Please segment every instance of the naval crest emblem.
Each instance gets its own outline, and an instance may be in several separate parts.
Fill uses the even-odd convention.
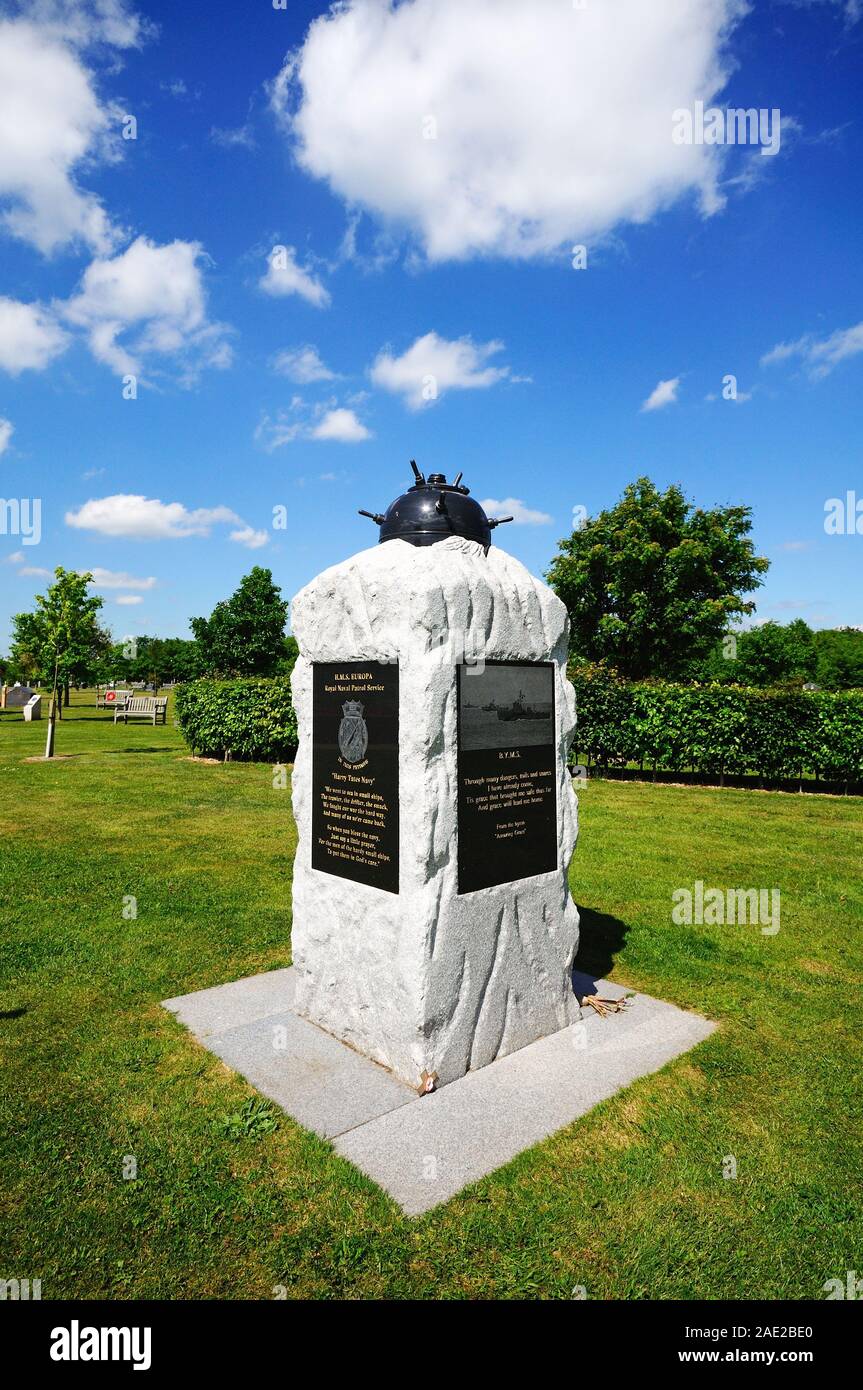
[[[360,762],[365,756],[368,745],[368,731],[363,715],[363,704],[358,701],[347,701],[342,705],[343,713],[338,735],[338,745],[340,753],[346,762],[353,764]]]

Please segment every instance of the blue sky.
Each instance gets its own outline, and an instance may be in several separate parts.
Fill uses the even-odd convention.
[[[861,536],[824,534],[826,500],[863,487],[858,424],[863,365],[859,212],[863,21],[854,0],[741,5],[735,0],[591,0],[583,11],[563,0],[355,1],[333,15],[321,4],[260,0],[125,4],[120,0],[0,1],[0,496],[42,499],[40,544],[0,532],[0,652],[14,612],[29,608],[56,565],[95,571],[113,632],[188,636],[188,618],[208,613],[254,563],[269,566],[288,597],[316,573],[377,538],[356,508],[383,509],[408,481],[408,462],[464,478],[476,496],[512,504],[524,519],[498,533],[500,543],[542,574],[578,508],[608,507],[638,474],[681,485],[698,504],[745,503],[753,507],[756,547],[772,561],[756,616],[824,625],[861,624]],[[781,148],[674,145],[671,114],[695,104],[781,111]],[[587,247],[587,268],[573,269],[572,246]],[[722,399],[726,375],[737,376],[737,400]]]

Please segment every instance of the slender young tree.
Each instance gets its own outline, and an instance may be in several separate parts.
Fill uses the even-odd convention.
[[[12,661],[22,669],[31,669],[38,678],[51,686],[46,757],[53,756],[55,718],[63,716],[58,698],[61,692],[68,692],[70,683],[88,680],[109,642],[109,637],[99,626],[96,616],[103,603],[101,597],[87,593],[93,574],[68,571],[59,566],[55,571],[55,581],[44,596],[37,596],[35,612],[16,615],[13,619]]]

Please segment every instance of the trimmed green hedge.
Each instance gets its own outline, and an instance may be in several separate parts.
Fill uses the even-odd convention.
[[[292,760],[297,747],[297,723],[292,703],[289,677],[219,680],[202,678],[180,686],[174,695],[178,725],[192,752],[200,756],[223,757],[227,750],[233,759],[268,762]]]
[[[660,682],[627,682],[594,667],[570,672],[577,696],[578,724],[573,756],[604,768],[629,765],[671,772],[690,772],[719,778],[754,775],[773,782],[811,776],[830,782],[863,782],[863,691],[813,692],[718,685],[689,686]],[[191,750],[198,755],[223,757],[227,750],[234,759],[270,762],[292,759],[296,751],[297,730],[288,677],[223,680],[200,679],[178,687],[175,698],[178,724]]]
[[[576,690],[578,721],[575,746],[579,757],[605,768],[632,763],[659,771],[703,773],[712,777],[755,775],[772,782],[811,775],[823,780],[848,783],[863,781],[863,691],[768,690],[726,685],[688,686],[662,682],[626,682],[601,669],[577,669],[569,673]]]

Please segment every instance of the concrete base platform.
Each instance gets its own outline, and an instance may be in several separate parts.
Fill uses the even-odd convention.
[[[207,1047],[306,1128],[333,1142],[334,1148],[382,1187],[411,1216],[428,1211],[579,1117],[638,1078],[655,1071],[708,1036],[717,1026],[701,1017],[645,995],[633,994],[625,1012],[601,1018],[588,1008],[579,1022],[474,1072],[423,1098],[382,1068],[291,1012],[294,972],[286,968],[163,1002]],[[590,992],[617,999],[630,992],[620,986],[580,975],[573,980],[579,998]]]

